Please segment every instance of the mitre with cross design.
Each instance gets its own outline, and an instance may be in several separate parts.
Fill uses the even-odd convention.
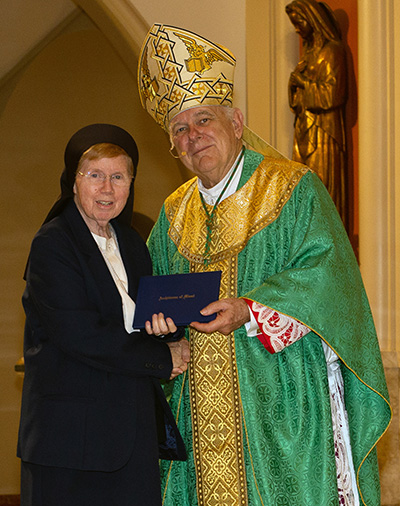
[[[201,105],[225,105],[232,106],[233,78],[236,61],[232,53],[224,47],[213,43],[191,32],[174,27],[154,23],[144,42],[139,61],[138,82],[141,101],[143,106],[162,127],[167,131],[170,120],[177,114],[189,108]]]

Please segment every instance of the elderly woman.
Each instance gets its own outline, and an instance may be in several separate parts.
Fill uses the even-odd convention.
[[[151,506],[161,505],[158,458],[186,459],[184,446],[158,380],[172,378],[186,370],[188,359],[187,342],[183,340],[167,344],[143,331],[135,331],[132,327],[139,276],[151,274],[152,268],[147,248],[139,236],[130,226],[133,204],[133,184],[138,158],[137,147],[132,137],[124,130],[113,125],[95,124],[81,129],[70,139],[65,152],[65,169],[61,177],[62,192],[33,241],[26,272],[26,288],[23,298],[26,320],[24,351],[25,374],[18,447],[18,455],[22,460],[21,489],[21,505],[49,506],[126,505],[144,504]],[[152,333],[177,331],[172,320],[154,315]]]

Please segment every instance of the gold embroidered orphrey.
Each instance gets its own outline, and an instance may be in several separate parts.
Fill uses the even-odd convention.
[[[192,414],[194,462],[196,470],[198,506],[218,506],[223,499],[224,506],[248,506],[244,456],[240,393],[235,351],[234,333],[226,336],[219,333],[203,334],[190,329],[191,360],[189,371],[189,384]],[[242,188],[219,204],[214,223],[211,248],[211,263],[205,267],[203,256],[206,238],[206,216],[201,204],[196,177],[181,187],[166,201],[165,208],[170,225],[169,234],[179,251],[190,263],[190,271],[222,270],[220,298],[237,297],[238,254],[245,246],[250,238],[276,219],[301,178],[309,169],[297,164],[295,170],[288,160],[277,161],[270,158],[263,161],[261,165],[264,170],[258,169]],[[232,234],[233,225],[236,233]]]

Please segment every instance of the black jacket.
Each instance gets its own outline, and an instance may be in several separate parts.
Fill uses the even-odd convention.
[[[128,460],[135,448],[135,442],[148,430],[147,425],[137,425],[136,414],[144,406],[153,410],[161,422],[161,433],[168,434],[167,441],[160,441],[161,458],[186,459],[183,443],[158,380],[169,377],[173,366],[168,346],[142,331],[129,334],[124,329],[121,297],[98,247],[72,200],[62,214],[42,227],[33,240],[23,301],[26,317],[24,349],[25,371],[18,448],[18,457],[27,462],[44,465],[96,471],[111,471],[121,468]],[[128,278],[130,295],[135,301],[139,276],[151,274],[151,262],[146,246],[136,232],[113,221]],[[159,458],[155,454],[140,458]]]

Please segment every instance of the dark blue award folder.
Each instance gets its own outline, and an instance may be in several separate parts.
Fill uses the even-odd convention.
[[[140,278],[139,283],[133,327],[138,328],[144,328],[147,320],[151,321],[152,315],[161,312],[167,317],[171,317],[177,326],[185,326],[195,321],[202,322],[209,322],[215,318],[215,314],[207,316],[201,315],[200,310],[210,303],[219,299],[219,294],[221,271],[211,271],[198,273],[155,276],[145,276]]]

